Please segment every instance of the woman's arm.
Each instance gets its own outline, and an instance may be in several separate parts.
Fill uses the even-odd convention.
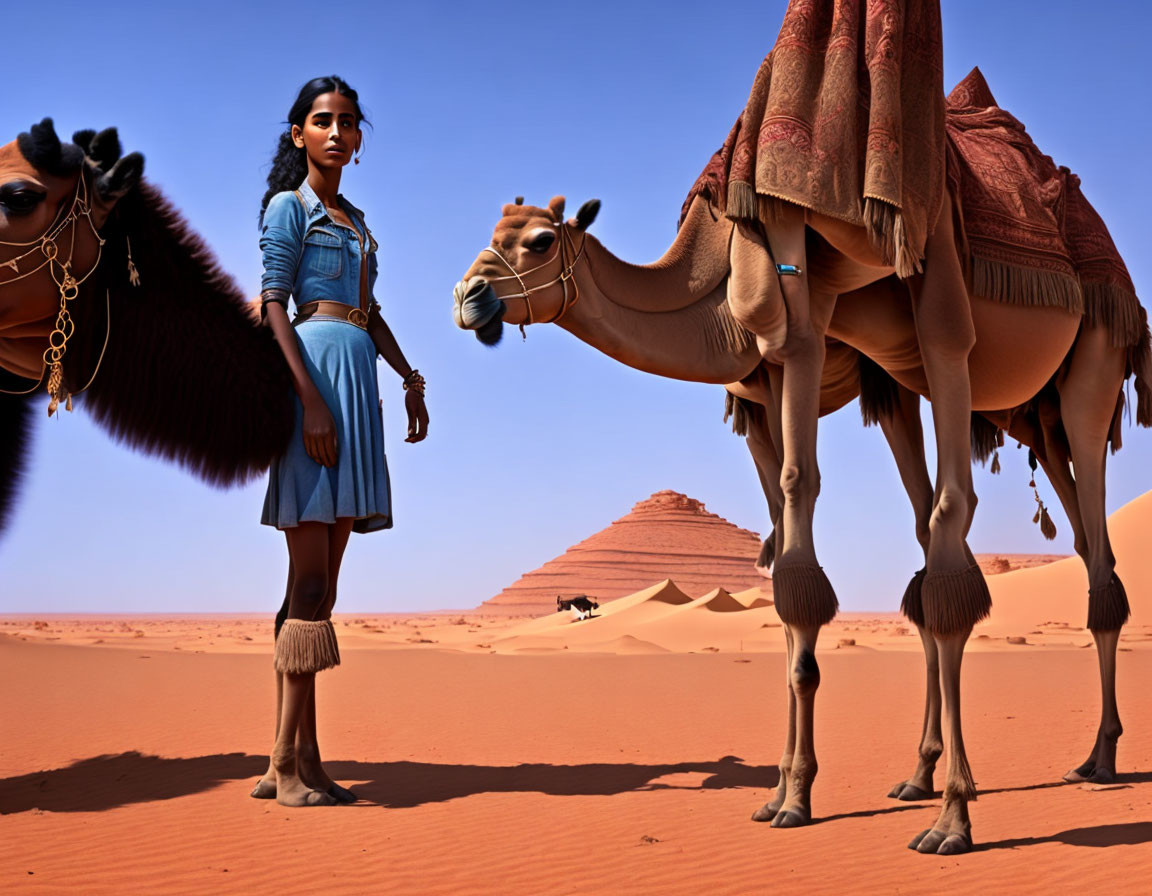
[[[286,308],[276,300],[264,301],[263,309],[266,325],[270,327],[290,369],[294,387],[303,407],[303,420],[302,431],[304,447],[311,458],[324,466],[333,466],[338,458],[335,423],[331,413],[308,373],[300,353],[295,333],[288,318]]]
[[[414,372],[406,360],[392,332],[379,313],[379,306],[373,303],[369,315],[368,332],[378,352],[399,376],[407,382]],[[405,392],[405,406],[408,417],[408,432],[405,441],[411,443],[422,441],[427,436],[428,422],[428,414],[423,395],[423,385],[422,380],[419,388],[408,388]]]
[[[280,193],[271,199],[265,214],[260,242],[263,259],[261,318],[270,327],[290,369],[294,387],[303,407],[302,433],[305,450],[313,460],[325,466],[333,466],[338,459],[335,423],[331,413],[307,371],[301,355],[295,333],[287,316],[287,300],[292,289],[302,247],[304,221],[299,204],[291,193]]]

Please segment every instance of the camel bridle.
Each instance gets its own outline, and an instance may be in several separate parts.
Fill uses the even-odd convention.
[[[583,233],[578,251],[566,225],[559,223],[559,249],[549,260],[521,274],[495,247],[487,247],[481,252],[491,252],[510,271],[510,275],[488,278],[488,283],[515,279],[520,284],[521,292],[502,295],[493,288],[497,298],[506,302],[510,299],[521,299],[526,305],[526,324],[540,323],[554,323],[560,320],[579,299],[579,288],[573,275],[575,266],[583,256],[587,236]],[[557,314],[548,321],[537,321],[533,312],[531,295],[552,286],[560,282],[563,292],[562,304]],[[547,268],[558,260],[560,272],[549,281],[531,287],[527,285],[527,277]],[[571,283],[571,297],[568,289]]]
[[[1,391],[7,394],[31,394],[44,378],[44,370],[48,371],[47,391],[50,397],[48,416],[54,415],[60,401],[64,401],[68,411],[72,411],[72,396],[64,386],[62,361],[75,328],[68,306],[78,295],[80,285],[92,275],[99,265],[105,240],[101,238],[92,218],[92,208],[88,201],[87,179],[81,170],[70,206],[60,209],[51,225],[38,237],[26,242],[0,241],[0,245],[27,250],[0,264],[0,269],[11,268],[18,276],[0,282],[0,289],[47,268],[60,293],[60,307],[44,353],[41,377],[31,388],[22,392]],[[77,279],[72,269],[79,219],[84,217],[97,243],[96,259],[89,270]],[[72,226],[67,260],[60,260],[60,246],[65,230]],[[88,388],[99,369],[108,341],[108,333],[92,377],[80,392]],[[138,281],[129,246],[129,270],[134,282]],[[28,258],[35,266],[22,272],[19,263]],[[35,260],[38,252],[43,260]]]

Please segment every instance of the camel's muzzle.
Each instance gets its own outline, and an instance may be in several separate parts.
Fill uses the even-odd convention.
[[[453,314],[455,322],[461,329],[478,330],[486,325],[502,312],[503,303],[487,280],[477,275],[467,280],[458,282],[453,290],[454,300]]]

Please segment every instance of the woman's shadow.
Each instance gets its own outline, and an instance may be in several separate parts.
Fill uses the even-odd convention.
[[[681,789],[693,790],[775,786],[778,779],[777,766],[747,766],[739,757],[726,756],[714,761],[661,764],[609,763],[558,765],[539,763],[510,766],[459,765],[403,761],[376,763],[334,761],[324,766],[336,780],[355,782],[355,791],[367,803],[389,808],[407,808],[484,793],[534,792],[552,795],[610,795],[648,790]],[[85,759],[65,767],[0,780],[0,815],[38,810],[58,812],[106,810],[129,804],[169,799],[201,792],[231,781],[257,778],[267,769],[267,758],[242,753],[222,754],[190,758],[168,758],[131,752]],[[703,775],[703,780],[666,782],[660,779],[677,774]]]

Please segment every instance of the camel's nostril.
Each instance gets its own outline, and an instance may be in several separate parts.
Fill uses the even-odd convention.
[[[475,330],[490,322],[503,308],[503,302],[495,293],[490,284],[484,277],[474,276],[465,281],[459,281],[453,291],[455,301],[453,314],[456,324],[463,329]]]
[[[488,282],[483,277],[474,277],[467,283],[463,298],[465,301],[476,298],[486,290],[489,286]]]

